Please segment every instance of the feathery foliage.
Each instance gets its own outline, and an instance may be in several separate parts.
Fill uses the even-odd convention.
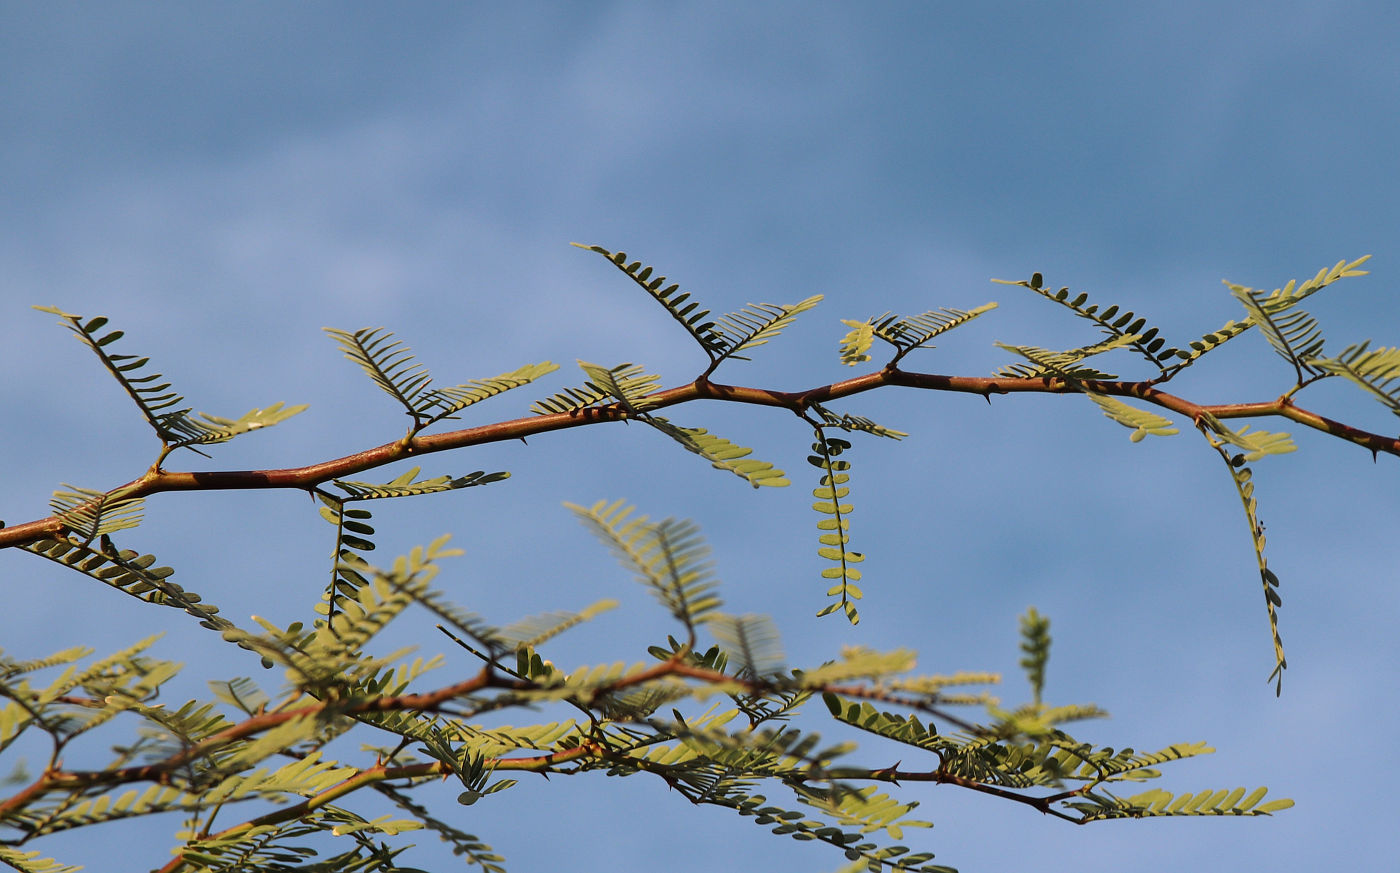
[[[1400,379],[1400,347],[1369,349],[1369,340],[1359,344],[1350,345],[1336,358],[1311,358],[1304,363],[1312,370],[1343,377],[1362,387],[1394,413],[1400,416],[1400,384],[1391,385]]]
[[[97,548],[65,538],[43,538],[22,545],[25,550],[79,572],[115,589],[148,603],[180,609],[199,619],[201,626],[218,631],[230,630],[234,625],[217,615],[218,607],[203,602],[199,595],[184,589],[168,579],[175,571],[168,566],[153,566],[157,559],[151,554],[141,555],[132,550],[118,550],[107,537],[101,536]]]
[[[813,402],[809,408],[820,416],[822,426],[839,428],[847,432],[858,431],[882,437],[899,440],[909,435],[908,433],[883,426],[865,417],[842,412],[839,416],[819,403]]]
[[[709,621],[707,627],[738,668],[738,676],[757,679],[778,674],[782,669],[784,660],[778,631],[769,616],[748,614],[740,616],[716,614]]]
[[[192,417],[190,408],[179,408],[184,400],[159,373],[142,374],[150,358],[116,353],[107,348],[125,335],[123,331],[115,330],[99,335],[109,320],[101,316],[84,321],[83,317],[49,306],[34,306],[37,310],[58,316],[68,329],[97,355],[102,364],[130,395],[163,444],[162,459],[173,449],[186,448],[199,452],[194,446],[226,442],[236,436],[276,424],[307,409],[306,404],[287,408],[280,402],[263,409],[253,409],[236,420],[202,413]]]
[[[817,500],[811,507],[824,516],[817,524],[820,531],[818,555],[834,565],[821,570],[822,579],[836,580],[827,592],[827,596],[839,598],[817,612],[819,617],[841,610],[852,625],[859,624],[859,614],[855,601],[863,598],[863,591],[858,584],[863,575],[854,565],[864,561],[864,555],[849,549],[849,517],[854,505],[842,502],[849,494],[849,462],[838,457],[852,446],[848,440],[827,436],[821,427],[815,429],[816,442],[812,444],[813,454],[808,456],[808,463],[823,471],[819,485],[812,493]]]
[[[426,366],[417,362],[411,350],[384,328],[363,328],[353,332],[327,327],[325,331],[335,340],[348,359],[358,364],[377,386],[400,403],[415,421],[409,433],[414,433],[436,422],[454,417],[455,413],[468,406],[509,390],[529,383],[559,368],[549,361],[524,366],[492,378],[477,380],[446,388],[432,388],[432,378]]]
[[[1017,281],[993,280],[997,284],[1010,285],[1028,288],[1044,298],[1067,307],[1077,315],[1094,323],[1112,340],[1121,340],[1123,346],[1131,348],[1150,363],[1160,367],[1164,357],[1159,353],[1166,341],[1159,336],[1159,328],[1147,326],[1147,320],[1130,311],[1122,310],[1116,304],[1100,310],[1098,304],[1088,304],[1089,295],[1083,291],[1071,298],[1069,289],[1065,286],[1053,292],[1045,287],[1042,274],[1037,272],[1028,280]]]
[[[1034,705],[1039,705],[1041,701],[1051,638],[1049,634],[1049,620],[1041,615],[1032,607],[1021,619],[1021,629],[1022,635],[1021,650],[1024,656],[1019,665],[1026,670],[1028,681],[1031,687]]]
[[[841,611],[855,625],[864,554],[850,550],[849,441],[831,434],[861,432],[898,441],[909,435],[831,406],[849,395],[889,385],[983,393],[1084,394],[1135,441],[1178,429],[1146,404],[1188,417],[1226,464],[1248,520],[1274,645],[1276,694],[1286,665],[1279,633],[1279,580],[1267,564],[1250,463],[1297,450],[1291,436],[1226,420],[1277,415],[1378,451],[1400,455],[1400,441],[1333,422],[1296,405],[1295,395],[1320,379],[1343,376],[1400,415],[1400,350],[1361,342],[1329,357],[1319,325],[1298,302],[1341,278],[1363,275],[1361,257],[1268,293],[1227,282],[1246,314],[1178,350],[1134,312],[1045,287],[1040,273],[1015,283],[1093,323],[1105,338],[1067,351],[998,343],[1020,358],[991,379],[908,373],[897,368],[904,355],[993,310],[996,304],[844,322],[843,363],[868,362],[876,339],[894,349],[883,370],[800,392],[718,385],[708,380],[719,364],[767,344],[822,299],[817,294],[790,305],[761,303],[715,318],[687,293],[619,251],[582,246],[603,255],[666,309],[708,355],[697,378],[667,391],[639,365],[578,363],[588,381],[532,404],[535,416],[414,440],[421,429],[556,370],[548,361],[447,388],[434,387],[429,371],[385,328],[326,332],[413,420],[403,441],[294,470],[181,474],[160,467],[172,449],[211,444],[281,421],[305,408],[276,405],[234,419],[195,415],[146,359],[111,351],[123,334],[95,320],[43,306],[97,354],[162,440],[160,456],[141,477],[106,492],[66,485],[52,497],[52,518],[0,531],[0,539],[145,603],[179,609],[219,636],[285,676],[280,689],[244,676],[211,680],[203,698],[165,701],[181,665],[155,656],[154,637],[97,658],[84,646],[23,660],[0,655],[0,754],[37,749],[48,757],[38,767],[11,766],[13,793],[0,799],[0,865],[48,873],[73,870],[30,845],[76,829],[143,818],[180,819],[166,873],[224,870],[417,870],[400,860],[416,830],[436,836],[472,866],[505,873],[504,855],[418,802],[415,789],[453,778],[459,804],[486,807],[531,779],[589,773],[656,779],[689,802],[719,807],[795,840],[824,844],[860,870],[952,871],[900,842],[927,826],[902,786],[915,781],[996,797],[1072,823],[1165,816],[1269,815],[1292,805],[1243,788],[1174,793],[1158,787],[1127,795],[1117,783],[1151,783],[1171,763],[1212,752],[1205,743],[1176,743],[1148,753],[1076,740],[1069,727],[1107,714],[1094,704],[1048,704],[1049,620],[1031,608],[1021,619],[1020,649],[1030,700],[1006,707],[987,690],[1000,679],[992,673],[920,674],[912,650],[851,645],[820,664],[789,666],[775,621],[761,615],[724,613],[708,546],[691,520],[652,520],[621,500],[569,507],[684,628],[645,648],[646,657],[556,667],[558,637],[616,607],[612,598],[497,624],[455,603],[434,583],[454,550],[444,536],[380,567],[371,561],[379,531],[365,501],[410,498],[500,482],[505,472],[422,478],[418,465],[383,483],[359,478],[364,471],[420,454],[607,421],[638,421],[754,486],[788,484],[784,472],[703,427],[684,427],[656,414],[659,408],[702,399],[739,402],[790,412],[815,430],[809,461],[821,474],[813,495],[829,602],[818,615]],[[335,533],[325,594],[299,619],[260,617],[243,629],[176,583],[152,555],[117,548],[110,537],[137,526],[147,500],[165,490],[286,487],[308,492]],[[1277,401],[1209,406],[1164,393],[1161,386],[1200,357],[1254,326],[1292,369],[1291,385]],[[388,627],[425,616],[455,645],[448,657],[385,644]],[[1127,383],[1085,361],[1123,348],[1158,368],[1152,379]],[[99,730],[114,738],[106,764],[75,770],[74,741]],[[826,739],[814,729],[807,703],[819,696],[841,737]],[[860,762],[851,733],[877,744],[878,766]],[[503,724],[512,710],[533,723]],[[702,624],[715,643],[700,649]]]
[[[781,487],[790,484],[783,470],[775,468],[772,463],[748,458],[753,450],[735,444],[704,429],[679,426],[660,416],[650,415],[645,418],[646,423],[668,436],[687,450],[710,461],[714,468],[730,472],[743,479],[755,488],[766,486]]]
[[[1027,359],[1031,363],[1008,365],[997,370],[997,376],[1019,378],[1056,378],[1068,381],[1115,379],[1117,375],[1078,364],[1087,358],[1130,345],[1137,339],[1136,335],[1115,336],[1101,342],[1079,348],[1056,352],[1038,347],[1009,345],[998,342],[997,346]]]
[[[950,309],[931,310],[915,316],[901,316],[888,313],[864,321],[842,320],[851,330],[842,340],[840,349],[842,364],[852,365],[872,359],[868,351],[877,337],[895,348],[895,354],[886,366],[894,367],[907,354],[917,348],[934,348],[925,344],[935,337],[967,323],[998,307],[994,301],[969,311]]]
[[[626,252],[614,252],[600,246],[571,243],[576,247],[602,254],[667,310],[701,347],[711,360],[703,375],[709,376],[726,359],[748,360],[739,354],[767,343],[793,322],[797,316],[812,309],[823,299],[822,295],[810,296],[795,304],[751,303],[737,311],[709,320],[710,310],[704,309],[675,283],[668,284],[665,276],[653,277],[654,269],[637,261],[629,262]]]
[[[1207,333],[1197,340],[1190,341],[1185,349],[1170,348],[1161,352],[1159,360],[1168,362],[1159,381],[1165,381],[1198,360],[1205,354],[1219,347],[1229,340],[1243,333],[1253,326],[1253,322],[1247,317],[1242,321],[1237,322],[1232,319],[1218,329]]]
[[[1255,434],[1265,439],[1253,441],[1254,449],[1244,453],[1232,453],[1226,446],[1249,447],[1240,445],[1242,438],[1217,423],[1203,421],[1201,425],[1202,432],[1227,465],[1244,510],[1263,588],[1275,656],[1275,666],[1268,679],[1275,682],[1276,695],[1281,693],[1282,675],[1287,666],[1279,629],[1278,610],[1282,603],[1279,591],[1279,577],[1268,567],[1264,552],[1266,540],[1263,523],[1259,520],[1257,502],[1254,496],[1253,473],[1245,463],[1264,454],[1292,451],[1291,443],[1282,449],[1287,435]]]
[[[600,501],[587,508],[573,504],[566,504],[613,552],[624,565],[635,572],[639,581],[648,586],[675,619],[685,626],[693,642],[696,624],[706,621],[722,603],[716,594],[708,548],[698,536],[698,529],[692,522],[668,518],[652,524],[646,515],[632,516],[636,508],[619,499],[612,502]]]
[[[531,410],[539,415],[571,413],[604,401],[624,403],[628,411],[638,411],[633,404],[640,403],[645,407],[644,396],[657,390],[658,376],[645,373],[643,367],[626,362],[605,370],[600,367],[580,361],[580,367],[592,377],[596,376],[602,384],[592,381],[586,382],[581,388],[568,388],[532,405]]]
[[[1086,390],[1085,394],[1103,411],[1105,416],[1133,430],[1129,438],[1134,442],[1141,441],[1147,434],[1167,436],[1179,433],[1169,419],[1147,411],[1138,409],[1116,398]]]
[[[88,542],[100,536],[120,530],[134,528],[140,524],[144,506],[142,498],[123,498],[119,493],[108,493],[79,487],[63,483],[73,491],[55,491],[50,506],[65,528]]]

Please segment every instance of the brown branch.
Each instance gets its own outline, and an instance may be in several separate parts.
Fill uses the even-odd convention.
[[[720,384],[704,379],[647,396],[647,409],[652,410],[699,400],[714,400],[784,408],[801,415],[812,403],[823,403],[887,386],[898,386],[985,396],[1024,393],[1074,394],[1087,390],[1106,395],[1133,397],[1198,420],[1206,412],[1220,419],[1280,416],[1367,448],[1373,452],[1400,456],[1400,439],[1361,430],[1298,407],[1287,396],[1268,402],[1208,405],[1195,403],[1155,387],[1153,381],[1071,381],[1055,378],[964,377],[914,373],[888,367],[880,371],[796,392]],[[438,434],[401,439],[351,455],[302,467],[251,471],[176,472],[154,469],[119,488],[125,497],[136,498],[167,491],[269,489],[305,489],[411,457],[489,443],[513,440],[580,426],[625,420],[631,416],[619,403],[566,413],[532,416]],[[0,529],[0,549],[61,535],[63,527],[55,516]]]

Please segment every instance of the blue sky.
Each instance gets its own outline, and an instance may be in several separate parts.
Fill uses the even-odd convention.
[[[59,482],[112,488],[150,464],[154,440],[120,391],[35,303],[112,318],[199,409],[229,416],[277,401],[312,404],[302,417],[171,469],[250,469],[308,464],[397,438],[404,421],[319,330],[387,325],[448,385],[550,358],[564,367],[551,381],[484,404],[468,425],[526,414],[529,401],[580,380],[572,361],[641,362],[673,385],[692,380],[704,360],[664,312],[577,240],[625,250],[657,266],[717,311],[826,294],[825,302],[749,363],[726,365],[720,380],[792,390],[854,375],[836,360],[842,319],[1001,303],[908,367],[977,376],[1008,362],[992,341],[1062,348],[1093,342],[1095,331],[1060,308],[987,279],[1045,277],[1144,314],[1178,345],[1241,314],[1219,279],[1268,288],[1369,252],[1371,272],[1309,300],[1335,351],[1361,338],[1397,345],[1398,13],[1391,3],[1177,3],[1169,4],[971,3],[191,4],[5,4],[0,7],[0,319],[7,522],[40,517]],[[1265,682],[1272,656],[1245,521],[1223,465],[1193,432],[1137,444],[1081,397],[982,398],[889,390],[839,407],[912,433],[903,444],[858,441],[852,452],[853,545],[867,553],[865,618],[857,629],[811,616],[822,604],[804,425],[771,411],[704,406],[676,410],[675,421],[710,427],[793,473],[793,488],[758,493],[639,428],[593,428],[424,460],[425,474],[512,469],[510,482],[378,512],[385,556],[450,530],[469,554],[442,577],[460,603],[499,620],[617,595],[624,607],[560,642],[556,661],[633,660],[666,629],[663,615],[559,504],[625,497],[651,514],[694,517],[712,541],[730,610],[774,615],[792,664],[818,663],[846,643],[919,649],[922,670],[991,669],[1006,673],[1005,701],[1019,701],[1015,616],[1033,603],[1054,620],[1048,698],[1104,705],[1114,718],[1081,726],[1084,738],[1140,749],[1205,738],[1219,753],[1166,770],[1168,790],[1265,784],[1298,807],[1270,820],[1173,820],[1076,828],[948,788],[908,788],[937,826],[914,841],[965,871],[1235,869],[1379,869],[1393,862],[1386,783],[1400,768],[1389,734],[1395,721],[1395,462],[1312,434],[1296,434],[1300,451],[1255,466],[1271,565],[1282,579],[1289,668],[1281,700]],[[837,869],[840,859],[713,810],[696,810],[656,783],[599,779],[529,782],[455,815],[521,869],[705,869],[734,862],[771,871]],[[155,552],[227,615],[302,618],[323,584],[328,532],[301,495],[165,494],[123,545]],[[28,658],[97,636],[111,648],[163,630],[167,654],[220,677],[252,671],[202,631],[8,553],[0,646]],[[1177,379],[1174,391],[1203,402],[1270,400],[1289,386],[1290,367],[1248,334]],[[1346,385],[1307,389],[1300,403],[1370,430],[1393,433],[1394,417]],[[113,835],[90,833],[51,852],[103,870]],[[451,870],[453,863],[425,841],[419,865]]]

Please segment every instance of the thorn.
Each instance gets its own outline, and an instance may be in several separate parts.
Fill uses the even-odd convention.
[[[984,394],[984,398],[990,407],[991,401],[990,396],[991,392],[987,390]]]
[[[1373,464],[1378,463],[1378,450],[1374,448],[1371,449],[1373,457]]]
[[[522,443],[528,446],[526,439],[523,436],[519,438]]]

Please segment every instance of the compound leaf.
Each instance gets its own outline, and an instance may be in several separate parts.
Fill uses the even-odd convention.
[[[643,398],[657,390],[659,376],[645,373],[643,366],[626,363],[607,369],[579,360],[580,367],[594,379],[586,383],[580,388],[568,388],[530,406],[534,413],[544,415],[549,414],[572,413],[603,401],[621,402],[630,411],[636,411],[637,407],[631,404],[640,404],[644,409],[646,404]]]
[[[82,488],[64,483],[71,491],[55,491],[50,506],[63,525],[86,541],[90,541],[101,535],[109,534],[118,530],[133,528],[140,524],[143,508],[143,498],[123,498],[119,492],[105,492]]]
[[[693,428],[678,426],[661,416],[647,415],[642,420],[674,440],[689,451],[710,461],[714,468],[728,471],[747,481],[754,488],[765,486],[780,487],[790,484],[783,471],[774,467],[772,463],[748,458],[752,450],[733,443],[702,428]]]
[[[611,503],[600,501],[587,508],[569,503],[565,504],[606,544],[624,566],[634,571],[641,582],[651,589],[660,602],[693,634],[695,625],[709,620],[721,604],[709,559],[710,550],[699,535],[699,528],[692,521],[669,518],[653,523],[645,515],[633,517],[634,507],[618,500]]]
[[[724,348],[713,361],[710,372],[725,358],[748,360],[737,353],[763,345],[775,337],[801,314],[812,309],[823,299],[823,295],[813,295],[795,304],[782,305],[763,303],[749,303],[742,309],[720,317],[716,330],[722,336]]]
[[[1088,294],[1082,292],[1071,298],[1067,286],[1053,292],[1044,287],[1042,275],[1037,272],[1027,281],[991,280],[997,284],[1010,285],[1028,288],[1048,300],[1063,305],[1080,317],[1092,321],[1111,338],[1131,337],[1130,341],[1124,343],[1154,365],[1162,367],[1165,354],[1158,354],[1164,344],[1157,327],[1147,327],[1146,319],[1140,317],[1115,305],[1102,309],[1096,304],[1088,304]]]
[[[1400,416],[1400,384],[1391,384],[1400,379],[1400,348],[1386,348],[1368,349],[1369,340],[1359,344],[1348,346],[1337,358],[1313,358],[1305,362],[1313,369],[1335,375],[1342,376],[1365,389],[1394,413]]]
[[[185,401],[158,372],[139,375],[149,362],[149,358],[111,352],[108,348],[125,334],[116,330],[99,335],[109,320],[100,316],[86,321],[80,316],[47,306],[34,306],[37,310],[59,316],[65,325],[77,338],[91,349],[132,398],[167,449],[186,448],[196,451],[192,446],[225,442],[240,434],[274,425],[305,410],[306,404],[287,408],[280,402],[264,409],[255,409],[236,420],[200,413],[198,418],[192,417],[190,408],[178,408]]]
[[[1136,443],[1149,434],[1166,436],[1179,433],[1170,420],[1149,411],[1138,409],[1114,397],[1087,391],[1084,393],[1101,408],[1105,416],[1133,430],[1129,439]]]
[[[595,252],[604,256],[665,308],[671,315],[700,345],[714,364],[731,351],[730,342],[713,320],[706,320],[710,310],[703,309],[674,283],[667,285],[665,276],[653,276],[653,268],[636,261],[629,263],[626,252],[614,252],[600,246],[571,243],[573,246]]]

